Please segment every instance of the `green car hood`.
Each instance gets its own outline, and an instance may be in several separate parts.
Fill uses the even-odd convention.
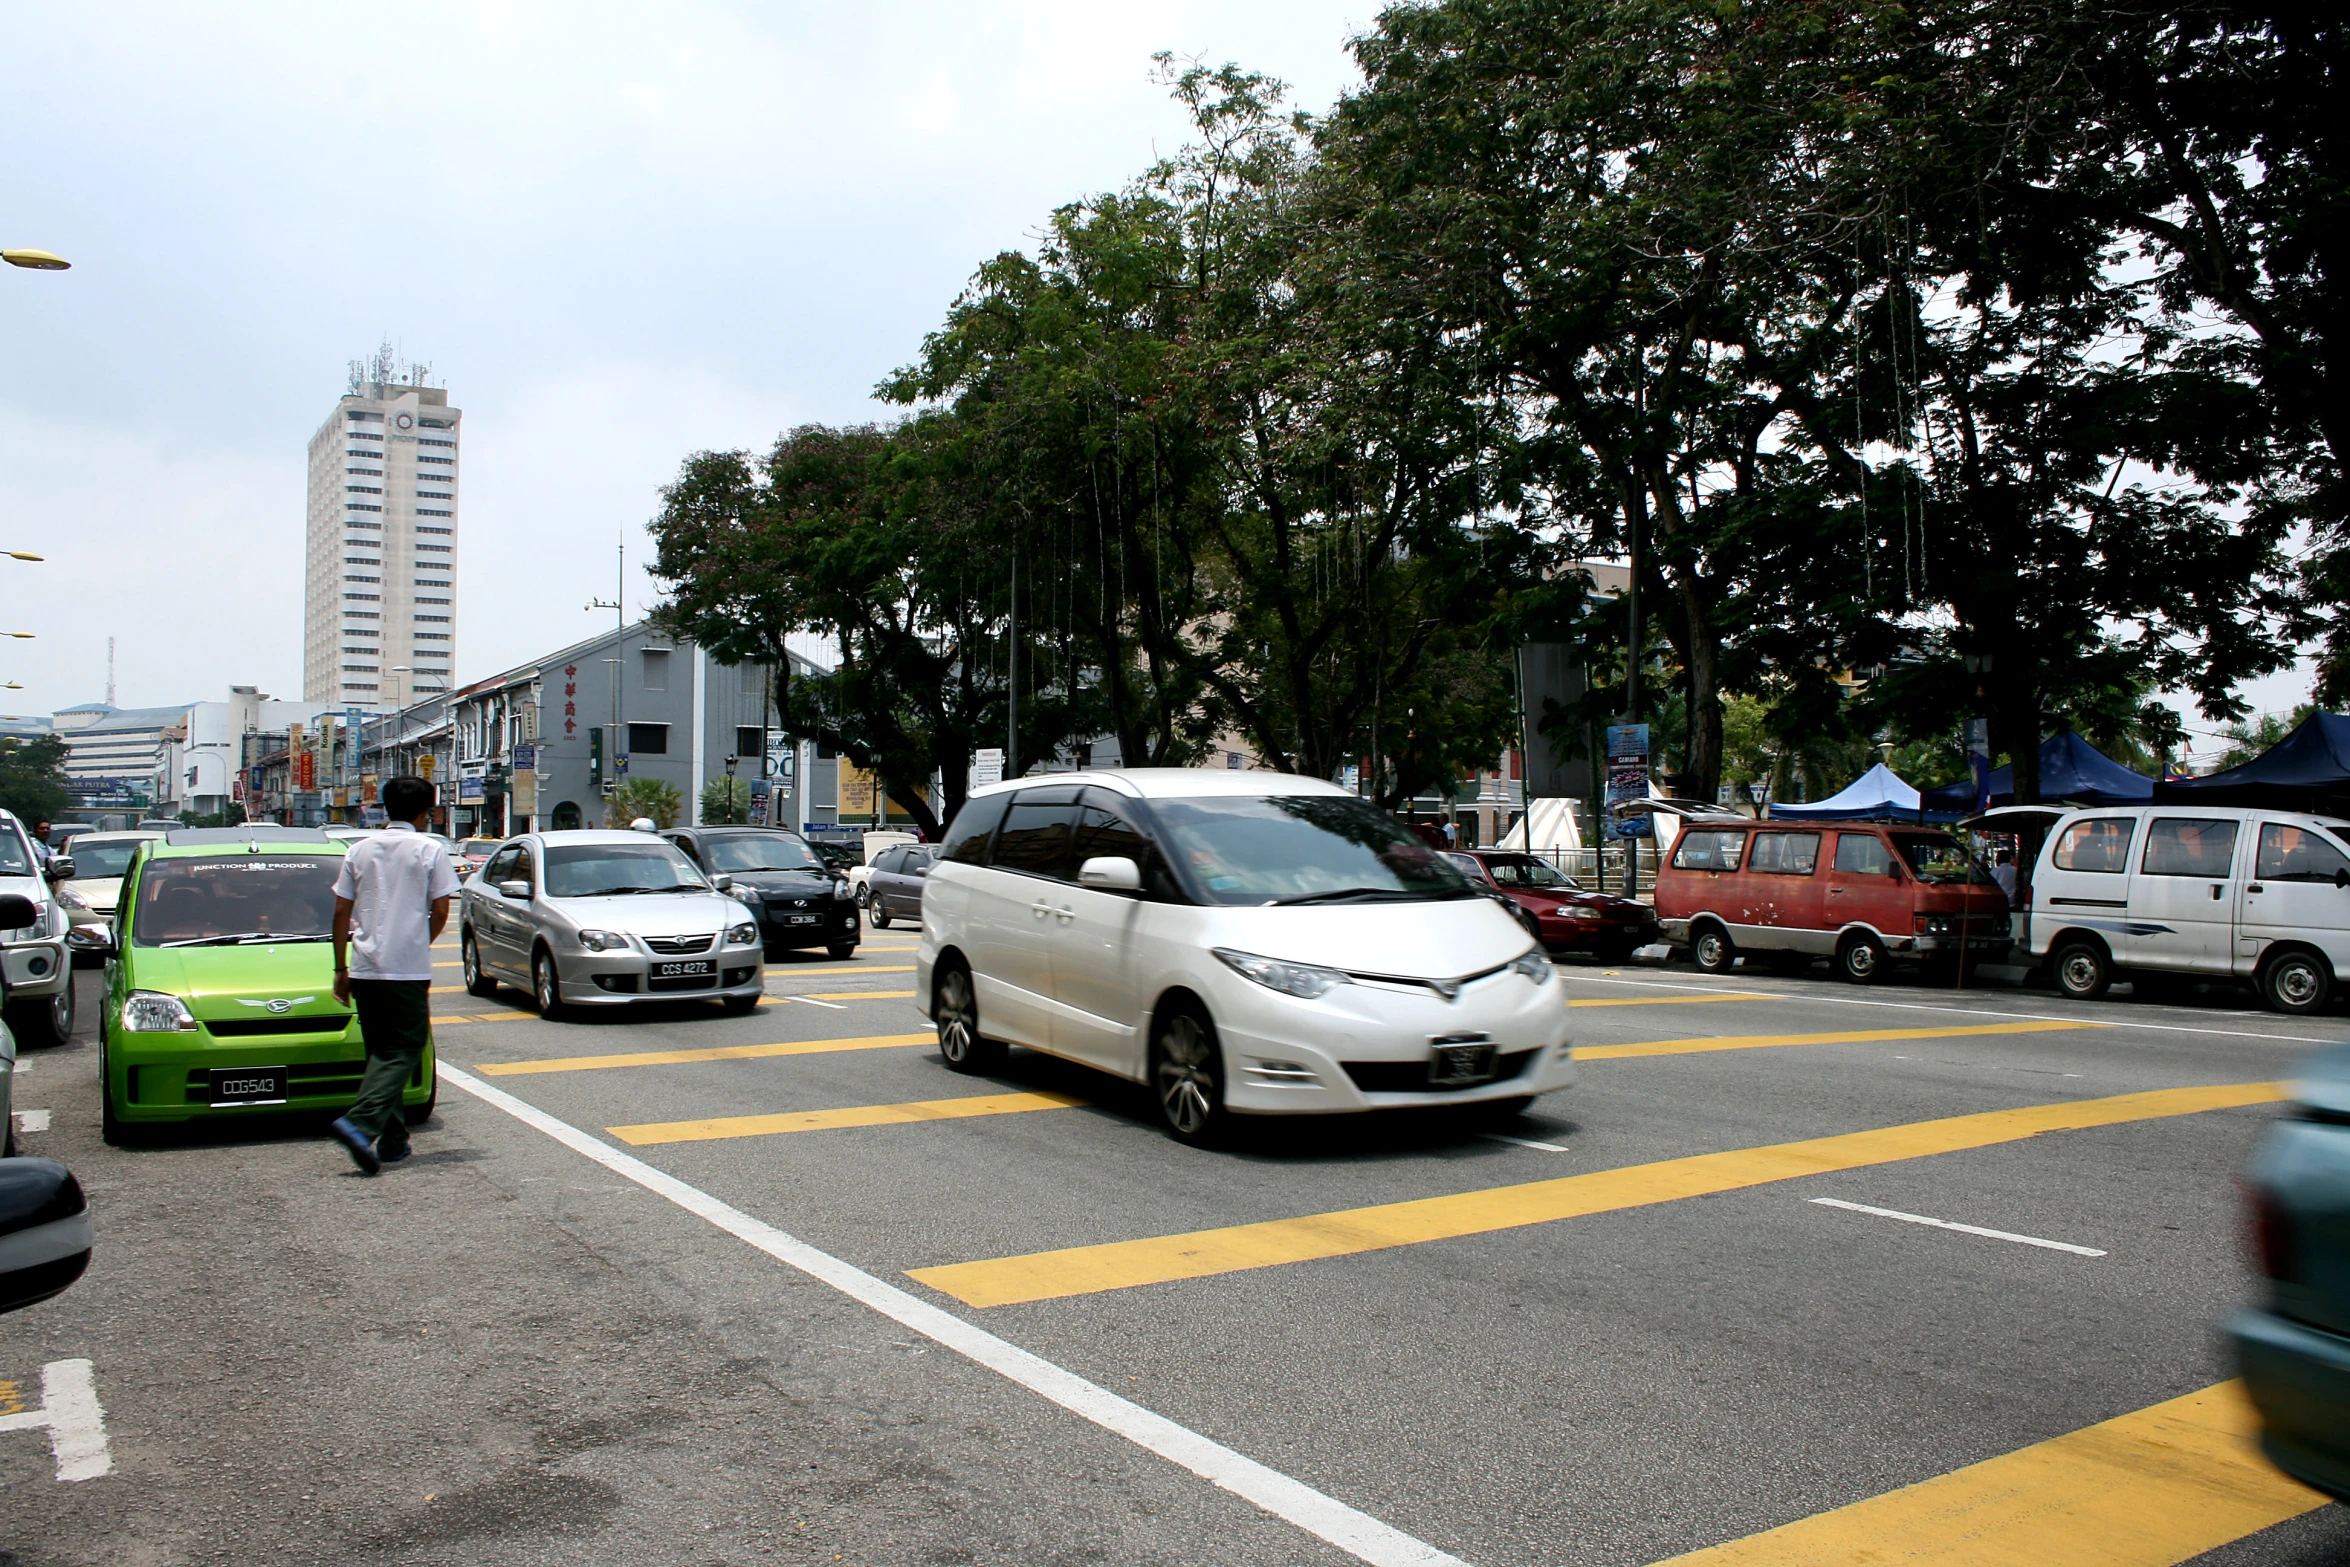
[[[332,944],[316,942],[226,947],[134,948],[129,955],[129,988],[177,995],[199,1019],[348,1012],[332,994]],[[246,1001],[268,1002],[273,999],[293,1002],[282,1014],[239,1004]]]

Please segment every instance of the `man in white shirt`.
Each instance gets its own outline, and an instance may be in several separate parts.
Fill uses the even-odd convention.
[[[367,1064],[356,1103],[331,1129],[365,1175],[408,1156],[410,1147],[401,1101],[430,1042],[429,991],[432,973],[431,944],[444,930],[460,880],[444,845],[423,833],[434,805],[434,787],[422,778],[401,775],[386,782],[381,792],[390,830],[352,841],[334,884],[334,995],[355,1009],[366,1047]]]

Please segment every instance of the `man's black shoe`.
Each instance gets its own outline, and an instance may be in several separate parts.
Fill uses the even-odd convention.
[[[380,1163],[384,1165],[395,1164],[408,1158],[412,1151],[412,1144],[404,1138],[396,1143],[380,1140],[376,1146],[376,1150]]]
[[[337,1118],[330,1127],[330,1134],[344,1145],[355,1165],[366,1175],[373,1176],[380,1171],[381,1161],[367,1138],[345,1118]]]

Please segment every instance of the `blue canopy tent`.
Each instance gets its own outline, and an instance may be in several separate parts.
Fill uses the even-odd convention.
[[[2155,799],[2164,803],[2244,806],[2350,816],[2350,715],[2314,713],[2268,751],[2244,765],[2204,777],[2164,781],[2156,786]]]
[[[1769,809],[1772,819],[1821,820],[1884,820],[1918,822],[1948,822],[1961,812],[1921,802],[1920,792],[1880,762],[1830,799],[1810,804],[1787,804],[1774,801]]]
[[[2040,746],[2038,795],[2042,801],[2069,801],[2086,804],[2145,804],[2155,799],[2155,781],[2110,759],[2083,738],[2068,730],[2048,737]],[[1937,810],[1967,816],[1975,811],[1975,785],[1969,778],[1924,791],[1923,797],[1929,816]],[[2014,804],[2013,766],[2004,766],[1990,772],[1988,805],[1995,808]]]

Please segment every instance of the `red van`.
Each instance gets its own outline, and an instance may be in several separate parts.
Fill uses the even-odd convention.
[[[1817,957],[1830,957],[1843,978],[1864,984],[1880,976],[1889,957],[1953,961],[1962,943],[1969,963],[2003,956],[2011,944],[2008,900],[1985,867],[1948,833],[1930,827],[1839,822],[1754,821],[1694,818],[1683,827],[1656,881],[1655,902],[1665,940],[1688,948],[1699,969],[1726,971],[1742,952],[1800,969]]]

